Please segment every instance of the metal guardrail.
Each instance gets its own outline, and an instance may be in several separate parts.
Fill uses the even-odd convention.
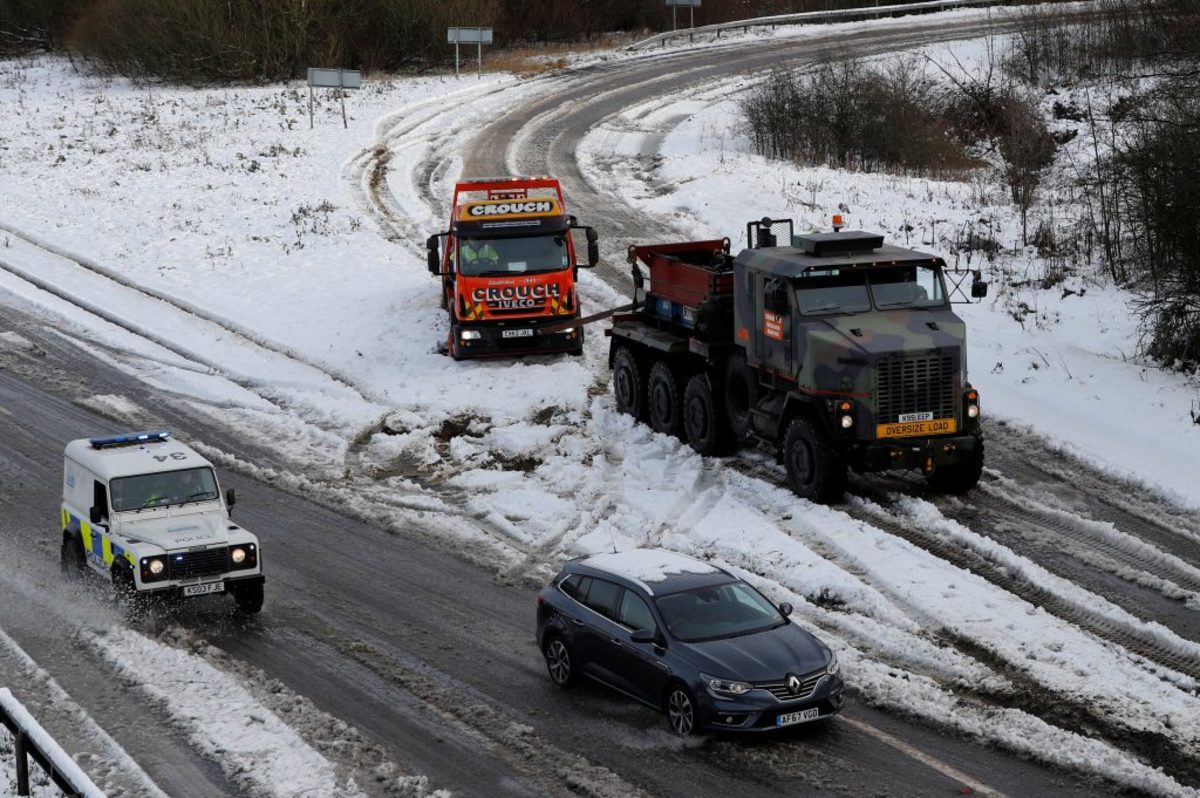
[[[16,796],[30,796],[29,773],[29,758],[33,759],[47,775],[53,784],[68,798],[106,798],[74,761],[37,722],[7,688],[0,688],[0,722],[13,735],[16,764]]]
[[[747,31],[751,28],[812,22],[869,19],[887,16],[897,16],[912,13],[928,13],[966,7],[1010,4],[1005,0],[929,0],[910,4],[876,5],[826,11],[804,12],[761,17],[676,30],[655,35],[627,46],[625,50],[638,50],[656,44],[664,44],[670,39],[712,33],[719,39],[722,31],[741,29]]]

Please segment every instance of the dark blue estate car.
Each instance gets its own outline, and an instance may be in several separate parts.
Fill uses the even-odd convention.
[[[761,731],[829,717],[841,710],[844,689],[836,657],[824,643],[788,620],[790,605],[776,607],[748,584],[712,564],[664,550],[644,549],[572,560],[538,596],[538,642],[554,684],[565,688],[585,675],[666,713],[673,731],[684,736],[703,729]]]

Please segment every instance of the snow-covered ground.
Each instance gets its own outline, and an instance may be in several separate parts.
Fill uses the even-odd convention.
[[[1012,750],[1162,795],[1195,794],[1132,753],[1003,704],[1031,687],[1102,715],[1114,730],[1159,735],[1190,756],[1200,756],[1200,705],[1194,680],[1104,640],[866,520],[881,509],[862,499],[845,510],[817,507],[613,412],[601,335],[590,336],[584,357],[457,363],[434,352],[445,331],[435,283],[424,270],[423,237],[438,229],[454,172],[427,169],[457,150],[481,121],[556,85],[557,77],[524,81],[508,76],[374,80],[347,100],[351,128],[342,130],[337,103],[320,97],[315,130],[307,129],[307,96],[298,85],[200,90],[139,86],[80,75],[62,60],[0,63],[0,103],[19,110],[0,122],[0,293],[53,315],[62,333],[235,433],[271,442],[277,463],[246,463],[224,453],[220,439],[201,442],[212,458],[387,524],[419,527],[516,568],[545,575],[566,555],[653,544],[717,560],[740,570],[840,651],[847,678],[865,701],[917,716]],[[996,238],[1012,247],[1020,223],[998,187],[788,167],[752,154],[735,112],[739,84],[722,84],[614,117],[590,137],[579,159],[605,189],[699,237],[738,236],[748,218],[793,216],[802,230],[820,228],[841,202],[851,223],[945,253],[944,240],[985,210]],[[1128,297],[1092,278],[1075,277],[1054,292],[1013,288],[969,309],[971,374],[988,414],[1032,429],[1109,472],[1132,476],[1192,507],[1200,430],[1187,415],[1196,387],[1135,360]],[[176,697],[190,692],[131,662],[170,659],[172,673],[206,690],[241,689],[186,641],[157,641],[117,628],[90,637],[92,648],[180,720],[200,751],[230,737],[265,750],[291,746],[288,730],[268,708],[240,709],[201,725]],[[1003,565],[1065,603],[1193,657],[1197,645],[1111,604],[951,519],[924,500],[898,498],[899,518]],[[136,397],[98,396],[92,406],[133,423],[140,415]],[[389,190],[399,241],[382,238],[372,191]],[[598,279],[584,274],[584,299],[593,308],[625,301]],[[354,791],[335,771],[314,767],[315,790]],[[666,120],[673,120],[652,163],[636,158]],[[266,785],[276,777],[265,770],[244,777]],[[1016,257],[1009,265],[1035,271],[1039,264]],[[961,699],[964,690],[997,700]],[[972,47],[955,51],[968,64]]]

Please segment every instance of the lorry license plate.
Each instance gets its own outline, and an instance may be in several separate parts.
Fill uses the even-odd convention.
[[[911,422],[893,423],[877,425],[877,438],[896,438],[946,434],[955,432],[957,428],[956,420],[952,418],[946,418]]]
[[[216,582],[187,586],[183,587],[183,596],[188,597],[223,592],[224,588],[223,580]]]
[[[788,726],[816,719],[819,717],[819,707],[814,707],[806,710],[778,715],[776,724],[778,727]]]
[[[502,331],[502,337],[506,338],[533,337],[533,329],[525,328],[527,329],[506,329]]]
[[[928,412],[902,414],[898,416],[898,422],[902,423],[906,423],[922,421],[933,420],[934,416],[933,411],[926,411]]]

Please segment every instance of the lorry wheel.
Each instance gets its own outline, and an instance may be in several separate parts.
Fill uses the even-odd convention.
[[[749,370],[744,353],[739,351],[731,355],[726,363],[724,386],[724,393],[726,413],[735,442],[739,444],[745,442],[753,430],[751,410],[758,401],[758,386],[756,376]]]
[[[60,561],[61,571],[64,577],[72,581],[82,580],[86,567],[86,561],[80,540],[72,535],[65,533],[60,551]]]
[[[847,479],[847,466],[844,458],[820,431],[808,419],[796,418],[788,426],[784,441],[784,457],[789,485],[797,495],[815,502],[826,504],[840,501],[844,493]]]
[[[679,435],[682,429],[682,399],[679,381],[669,364],[664,360],[657,360],[651,367],[648,378],[647,399],[650,424],[655,431],[673,436]]]
[[[981,476],[984,462],[984,443],[982,437],[977,437],[972,453],[961,461],[936,467],[927,478],[927,485],[933,492],[957,495],[965,494],[976,486]]]
[[[706,374],[701,373],[690,377],[685,390],[683,401],[683,423],[688,442],[695,451],[705,456],[729,454],[733,448],[733,439],[717,394],[712,389]]]
[[[646,402],[646,389],[640,367],[634,354],[628,347],[621,346],[616,351],[613,358],[613,387],[618,411],[632,416],[640,420],[645,420]]]
[[[262,582],[252,584],[239,587],[234,591],[234,596],[238,609],[242,612],[248,614],[255,614],[261,611],[264,601],[264,586]]]

